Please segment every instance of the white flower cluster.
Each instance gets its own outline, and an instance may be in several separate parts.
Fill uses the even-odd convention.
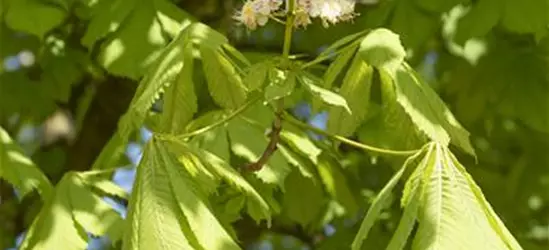
[[[335,24],[341,21],[347,21],[356,16],[354,9],[356,0],[296,0],[297,5],[295,12],[296,16],[295,23],[296,28],[300,26],[304,27],[311,23],[311,18],[320,18],[324,26],[326,27],[330,24]],[[256,29],[259,26],[264,26],[268,21],[269,17],[274,16],[286,15],[286,10],[280,10],[283,2],[282,0],[247,0],[240,11],[236,14],[236,19],[252,30]]]

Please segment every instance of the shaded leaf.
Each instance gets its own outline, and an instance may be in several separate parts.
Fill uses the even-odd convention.
[[[284,194],[282,204],[283,204],[282,213],[292,220],[296,222],[305,228],[308,228],[316,223],[315,219],[318,219],[326,201],[323,190],[319,183],[314,183],[311,179],[303,177],[300,173],[294,171],[286,178],[285,182],[286,190],[293,190]]]
[[[68,15],[67,10],[53,4],[49,4],[43,1],[31,0],[16,0],[9,2],[9,7],[4,15],[4,19],[7,25],[12,29],[21,31],[35,35],[42,40],[45,34],[62,23],[67,16]]]

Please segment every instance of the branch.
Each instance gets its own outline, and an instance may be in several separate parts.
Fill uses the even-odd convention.
[[[294,125],[304,129],[310,130],[316,133],[321,134],[328,137],[333,140],[336,140],[354,147],[362,149],[368,151],[383,154],[401,156],[409,156],[415,154],[420,150],[412,150],[402,151],[386,149],[379,148],[372,146],[360,143],[346,138],[342,136],[332,134],[323,130],[302,122],[298,120],[289,114],[285,112],[281,116],[283,120]]]
[[[280,132],[282,128],[282,115],[284,111],[284,99],[280,98],[277,102],[276,112],[275,110],[276,115],[275,119],[272,125],[272,130],[269,136],[270,140],[266,148],[260,158],[255,162],[249,164],[244,167],[244,170],[255,171],[260,171],[267,162],[272,155],[277,149],[277,145],[280,140]],[[285,71],[290,67],[291,58],[290,60],[290,52],[293,30],[295,19],[295,0],[287,0],[288,8],[287,19],[285,23],[285,32],[282,56],[283,62],[282,66]]]
[[[244,167],[245,170],[254,171],[258,171],[262,169],[262,168],[267,162],[272,155],[277,149],[277,145],[280,140],[280,133],[282,129],[282,122],[281,113],[277,113],[274,121],[273,122],[271,131],[269,134],[270,139],[269,143],[260,158],[255,162],[249,164]]]

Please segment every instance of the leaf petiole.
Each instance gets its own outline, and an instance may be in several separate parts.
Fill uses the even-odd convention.
[[[283,112],[281,116],[283,120],[294,125],[304,129],[310,130],[316,133],[321,134],[330,138],[331,139],[336,140],[354,147],[362,149],[367,151],[390,155],[401,156],[407,156],[415,154],[421,150],[408,150],[404,151],[385,149],[379,148],[372,146],[360,143],[346,138],[342,136],[332,134],[323,130],[302,122],[298,120],[286,112]]]

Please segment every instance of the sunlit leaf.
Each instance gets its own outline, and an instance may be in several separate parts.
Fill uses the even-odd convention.
[[[389,200],[392,190],[399,181],[403,174],[407,169],[408,166],[418,157],[424,152],[421,151],[406,160],[403,165],[392,177],[378,194],[369,209],[352,244],[352,249],[357,250],[361,249],[363,241],[367,238],[369,232],[380,215],[383,209],[388,205],[387,202]]]
[[[87,246],[87,240],[86,231],[98,236],[108,234],[113,240],[117,240],[120,234],[122,219],[119,214],[98,195],[92,192],[89,185],[83,180],[85,180],[79,173],[68,172],[56,186],[55,191],[42,207],[39,213],[28,230],[20,249],[56,249],[61,246],[65,249],[85,249]]]
[[[341,87],[338,93],[345,99],[347,104],[351,111],[351,113],[347,112],[344,108],[338,107],[332,107],[330,110],[327,126],[329,131],[335,134],[346,136],[352,135],[364,120],[369,109],[370,98],[370,91],[372,83],[373,73],[373,68],[364,62],[361,58],[357,56],[354,59],[344,79]]]
[[[444,145],[451,143],[458,146],[466,152],[474,156],[475,152],[469,139],[469,132],[463,128],[459,122],[455,118],[446,105],[438,96],[435,91],[424,82],[419,79],[417,75],[412,69],[401,67],[396,71],[395,80],[395,85],[397,92],[397,100],[401,105],[417,127],[427,135],[432,140],[440,143]]]
[[[240,249],[212,213],[205,195],[186,170],[180,165],[162,142],[153,140],[146,147],[143,161],[138,167],[138,171],[132,199],[129,208],[129,221],[131,226],[124,240],[124,249],[156,248],[171,249],[194,248],[219,249]],[[193,164],[189,160],[184,164]]]
[[[311,95],[325,103],[329,105],[335,106],[343,108],[346,112],[351,113],[351,110],[348,105],[345,99],[341,96],[327,89],[325,89],[317,85],[321,80],[308,73],[302,73],[297,76],[300,81],[302,85]]]
[[[406,53],[400,41],[399,35],[398,35],[387,29],[381,28],[371,32],[363,39],[359,49],[359,53],[368,64],[378,68],[383,69],[393,75],[394,75],[397,69],[404,60]]]
[[[47,178],[35,164],[25,155],[23,151],[2,127],[0,127],[0,178],[4,179],[15,187],[22,197],[24,196],[33,190],[37,190],[45,201],[48,199],[52,191],[53,187]]]
[[[240,76],[231,62],[218,51],[206,48],[200,50],[206,78],[208,83],[208,88],[213,99],[217,104],[224,108],[232,109],[240,107],[246,99],[246,91],[244,85]]]

